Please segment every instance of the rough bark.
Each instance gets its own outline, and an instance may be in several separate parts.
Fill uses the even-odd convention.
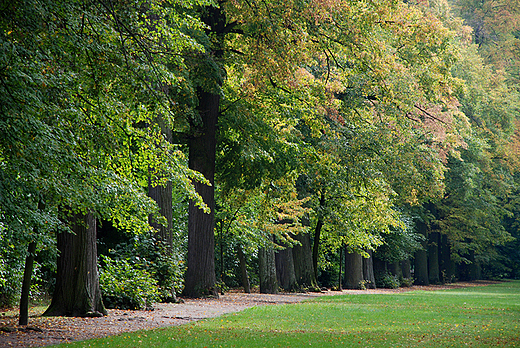
[[[36,248],[36,242],[30,242],[28,248],[28,253],[25,264],[24,271],[21,295],[20,301],[19,318],[19,325],[27,325],[28,323],[29,296],[31,284],[31,280],[33,271],[34,260]]]
[[[97,263],[96,220],[93,214],[89,213],[85,215],[79,214],[73,215],[71,227],[74,233],[63,232],[58,234],[57,243],[59,254],[57,265],[56,285],[51,304],[43,315],[50,316],[100,316],[108,314],[102,302]]]
[[[363,272],[363,262],[362,257],[359,253],[345,251],[345,276],[343,284],[343,288],[350,289],[360,289],[360,284],[364,281]]]
[[[428,275],[430,284],[440,284],[439,258],[439,240],[440,234],[437,232],[431,232],[428,237]]]
[[[237,256],[239,260],[240,267],[241,273],[241,277],[243,288],[245,293],[249,293],[251,292],[250,287],[250,283],[247,268],[246,258],[241,245],[237,245]]]
[[[276,273],[275,258],[274,250],[272,248],[268,248],[264,247],[259,249],[259,269],[260,293],[265,293],[274,294],[278,293],[278,286]]]
[[[373,260],[373,254],[372,250],[367,250],[367,254],[368,253],[370,257],[368,258],[364,258],[362,259],[363,263],[363,275],[364,279],[366,282],[365,286],[370,289],[374,289],[376,288],[376,284],[374,271]]]
[[[284,249],[277,251],[275,254],[276,272],[278,284],[283,290],[288,291],[295,291],[298,287],[295,274],[293,258],[293,252],[292,248],[288,247]]]
[[[310,235],[307,233],[299,233],[301,234],[294,235],[293,238],[301,243],[301,245],[294,245],[292,253],[293,255],[295,275],[296,275],[296,280],[300,287],[306,288],[317,289],[317,283],[313,266],[313,261],[311,248]]]
[[[220,104],[220,91],[225,75],[219,61],[222,56],[222,40],[226,32],[226,18],[222,7],[207,6],[203,9],[201,20],[208,26],[207,34],[215,40],[206,51],[193,59],[195,66],[193,70],[198,72],[199,78],[208,82],[206,86],[197,88],[198,104],[197,108],[199,119],[192,122],[188,141],[189,151],[189,168],[201,173],[209,181],[210,185],[194,182],[194,188],[211,210],[209,214],[198,208],[192,200],[189,204],[188,221],[188,245],[187,268],[183,294],[188,297],[200,297],[208,295],[217,296],[214,253],[214,216],[215,208],[214,185],[216,150],[216,127],[218,119]]]
[[[422,222],[417,222],[418,232],[422,234],[426,239],[421,243],[423,250],[419,250],[415,252],[414,267],[415,285],[429,285],[428,268],[428,251],[427,238],[427,226]]]
[[[195,189],[211,210],[211,214],[206,213],[196,205],[194,201],[190,200],[189,207],[188,230],[188,245],[187,268],[183,296],[190,297],[217,296],[214,253],[214,213],[215,205],[214,188],[216,137],[216,126],[220,99],[219,95],[206,92],[200,92],[198,110],[202,121],[205,126],[203,133],[189,139],[189,168],[201,172],[212,185],[207,185],[203,183],[194,182]]]

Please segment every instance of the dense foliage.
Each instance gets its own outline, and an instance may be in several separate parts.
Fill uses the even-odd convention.
[[[210,217],[205,227],[216,234],[217,273],[221,287],[242,285],[247,271],[257,284],[259,250],[292,248],[312,251],[314,277],[332,287],[341,268],[341,251],[375,256],[382,264],[380,271],[390,285],[410,277],[392,272],[389,265],[412,259],[416,252],[436,246],[447,264],[484,266],[485,275],[496,277],[518,277],[518,223],[519,145],[517,132],[520,8],[506,1],[298,1],[204,1],[16,0],[0,4],[0,306],[13,304],[19,293],[28,245],[36,242],[39,267],[33,282],[43,287],[52,283],[57,234],[71,230],[66,221],[70,214],[91,212],[115,230],[100,228],[101,286],[108,302],[127,297],[134,307],[144,307],[156,299],[173,300],[182,287],[182,278],[196,234],[192,234],[197,208]],[[214,139],[214,156],[195,152],[199,140],[211,133],[208,118],[208,96],[214,96]],[[170,187],[171,218],[160,216],[161,203],[148,196],[152,187]],[[158,239],[159,225],[169,225],[172,241]],[[147,289],[125,285],[127,281],[137,281]],[[453,271],[453,277],[465,277],[465,271]],[[200,187],[211,187],[210,195]]]

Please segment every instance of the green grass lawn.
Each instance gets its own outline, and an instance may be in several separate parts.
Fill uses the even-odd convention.
[[[520,347],[520,280],[482,287],[439,291],[417,291],[398,294],[325,296],[308,302],[287,305],[254,307],[239,313],[230,314],[181,326],[144,331],[63,345],[59,347],[192,347],[415,347],[488,347]]]

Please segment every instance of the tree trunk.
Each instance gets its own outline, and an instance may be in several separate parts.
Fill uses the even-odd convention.
[[[248,277],[246,258],[241,245],[239,244],[237,247],[237,254],[239,261],[240,266],[242,283],[243,287],[245,293],[249,293],[251,292],[250,288],[249,275]]]
[[[364,279],[363,274],[363,262],[362,257],[360,254],[353,252],[351,253],[345,250],[345,277],[343,285],[343,288],[350,289],[360,289],[361,284]]]
[[[317,279],[318,276],[317,271],[319,253],[319,249],[321,233],[323,225],[323,217],[319,213],[317,223],[315,228],[313,248],[312,251],[312,264],[314,272],[314,279]],[[322,191],[320,198],[320,208],[323,208],[325,204],[325,195]]]
[[[189,150],[189,168],[201,173],[209,181],[210,185],[194,182],[194,188],[211,210],[209,214],[205,213],[190,199],[188,218],[188,245],[187,268],[183,294],[188,297],[200,297],[206,295],[217,296],[214,253],[214,220],[215,208],[214,185],[216,150],[216,128],[219,114],[221,86],[225,78],[225,72],[220,63],[223,52],[223,39],[226,33],[226,17],[222,6],[206,6],[203,10],[201,20],[208,26],[207,35],[214,39],[206,48],[206,52],[193,58],[193,70],[199,79],[205,81],[204,86],[197,88],[198,104],[197,108],[199,119],[192,121],[188,142]]]
[[[169,252],[172,252],[173,240],[173,235],[172,231],[173,227],[172,187],[171,181],[167,181],[165,185],[154,185],[149,176],[148,187],[148,196],[156,202],[159,208],[159,213],[166,218],[167,223],[166,227],[153,221],[150,221],[150,225],[156,229],[155,238],[161,240],[166,243]],[[171,143],[173,141],[172,132],[165,124],[162,115],[157,115],[157,122],[161,128],[161,131],[166,140]],[[150,176],[154,169],[150,168]]]
[[[343,256],[343,247],[340,247],[339,250],[339,262],[338,281],[338,290],[341,291],[342,289],[342,274]]]
[[[165,186],[153,186],[149,183],[148,190],[148,196],[154,200],[159,207],[159,213],[167,219],[167,226],[164,226],[152,221],[150,223],[152,227],[156,230],[155,238],[166,243],[169,252],[172,253],[173,239],[173,235],[172,231],[173,225],[172,189],[172,183],[168,182]]]
[[[172,189],[172,183],[168,181],[165,186],[157,186],[153,187],[149,182],[148,189],[148,195],[156,202],[159,207],[159,213],[167,219],[167,227],[151,221],[150,224],[155,230],[155,238],[165,243],[167,256],[172,258],[173,254],[173,231],[172,233],[173,224]],[[169,290],[166,296],[169,301],[177,302],[176,293],[173,284],[165,285],[165,288]]]
[[[183,294],[187,297],[217,296],[214,253],[214,213],[215,207],[214,184],[216,145],[216,128],[220,99],[219,95],[204,92],[200,92],[198,111],[205,127],[201,135],[189,139],[189,168],[202,173],[212,185],[207,185],[203,183],[194,182],[195,189],[212,211],[208,214],[197,206],[192,199],[189,204],[188,233],[188,245],[187,268]]]
[[[378,276],[386,273],[387,271],[387,263],[384,261],[376,257],[373,260],[373,266],[375,274],[379,275]]]
[[[429,262],[428,263],[428,270],[429,280],[430,284],[440,284],[439,259],[439,239],[440,235],[439,232],[432,232],[429,234],[428,253],[429,257],[428,258]]]
[[[19,321],[19,325],[27,325],[28,323],[29,292],[30,294],[31,281],[33,270],[34,260],[36,248],[36,242],[30,242],[28,248],[28,253],[25,264],[21,295],[20,301],[20,305],[19,314],[20,312]]]
[[[278,286],[277,281],[274,249],[264,247],[259,249],[259,271],[260,289],[260,293],[274,294],[278,293]]]
[[[97,229],[96,220],[92,213],[85,214],[77,214],[73,216],[71,226],[73,233],[62,232],[58,234],[57,243],[59,254],[57,265],[56,285],[51,304],[44,314],[46,316],[85,316],[89,317],[106,315],[107,312],[102,302],[97,263],[97,252],[96,235]]]
[[[423,250],[419,250],[415,252],[414,269],[415,285],[429,285],[428,270],[428,257],[427,232],[427,226],[422,222],[417,222],[418,233],[420,233],[426,238],[421,243]]]
[[[468,265],[469,269],[469,280],[477,280],[481,279],[481,267],[475,257],[475,252],[472,250],[470,250],[469,255],[469,260],[472,262]]]
[[[318,276],[317,271],[319,252],[319,247],[321,235],[321,231],[323,226],[323,221],[322,219],[318,219],[315,229],[313,246],[312,253],[312,264],[314,272],[314,278],[316,279]]]
[[[401,270],[403,277],[404,278],[408,278],[408,279],[412,277],[411,272],[411,263],[409,259],[408,259],[401,261],[400,267],[401,265]]]
[[[365,285],[367,289],[375,289],[376,287],[373,262],[373,254],[372,250],[367,250],[367,254],[368,253],[370,257],[368,258],[364,258],[362,259],[363,263],[363,273],[364,279],[367,283]]]
[[[316,289],[318,288],[314,270],[313,265],[313,259],[311,249],[310,235],[307,233],[300,233],[292,237],[301,243],[301,245],[294,245],[292,253],[294,262],[294,268],[297,282],[300,287],[307,288]]]
[[[449,243],[447,235],[440,235],[440,246],[439,251],[440,255],[439,257],[441,281],[443,283],[451,283],[453,276],[453,271],[451,257],[451,252]]]
[[[402,276],[402,273],[401,266],[399,261],[397,261],[390,263],[389,261],[388,265],[388,269],[390,272],[390,273],[399,278],[403,277]]]
[[[293,252],[292,248],[288,247],[282,250],[278,250],[275,254],[276,271],[277,279],[279,285],[283,290],[288,291],[295,291],[298,287],[295,274],[293,256]]]

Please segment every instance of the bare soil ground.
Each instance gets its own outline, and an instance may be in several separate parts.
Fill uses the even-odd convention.
[[[240,292],[229,292],[216,299],[184,299],[184,303],[176,304],[156,304],[154,311],[108,310],[108,316],[97,318],[51,317],[41,317],[43,307],[33,308],[30,313],[29,326],[17,326],[18,314],[16,309],[0,312],[0,347],[37,347],[118,334],[140,330],[147,330],[167,326],[181,325],[189,322],[218,316],[226,313],[237,312],[249,307],[264,305],[270,305],[294,303],[321,296],[344,294],[368,294],[395,293],[416,290],[438,290],[487,285],[494,282],[477,281],[471,282],[429,286],[415,286],[407,288],[393,289],[359,290],[327,291],[319,293],[301,293],[261,294],[257,293],[247,294]]]

